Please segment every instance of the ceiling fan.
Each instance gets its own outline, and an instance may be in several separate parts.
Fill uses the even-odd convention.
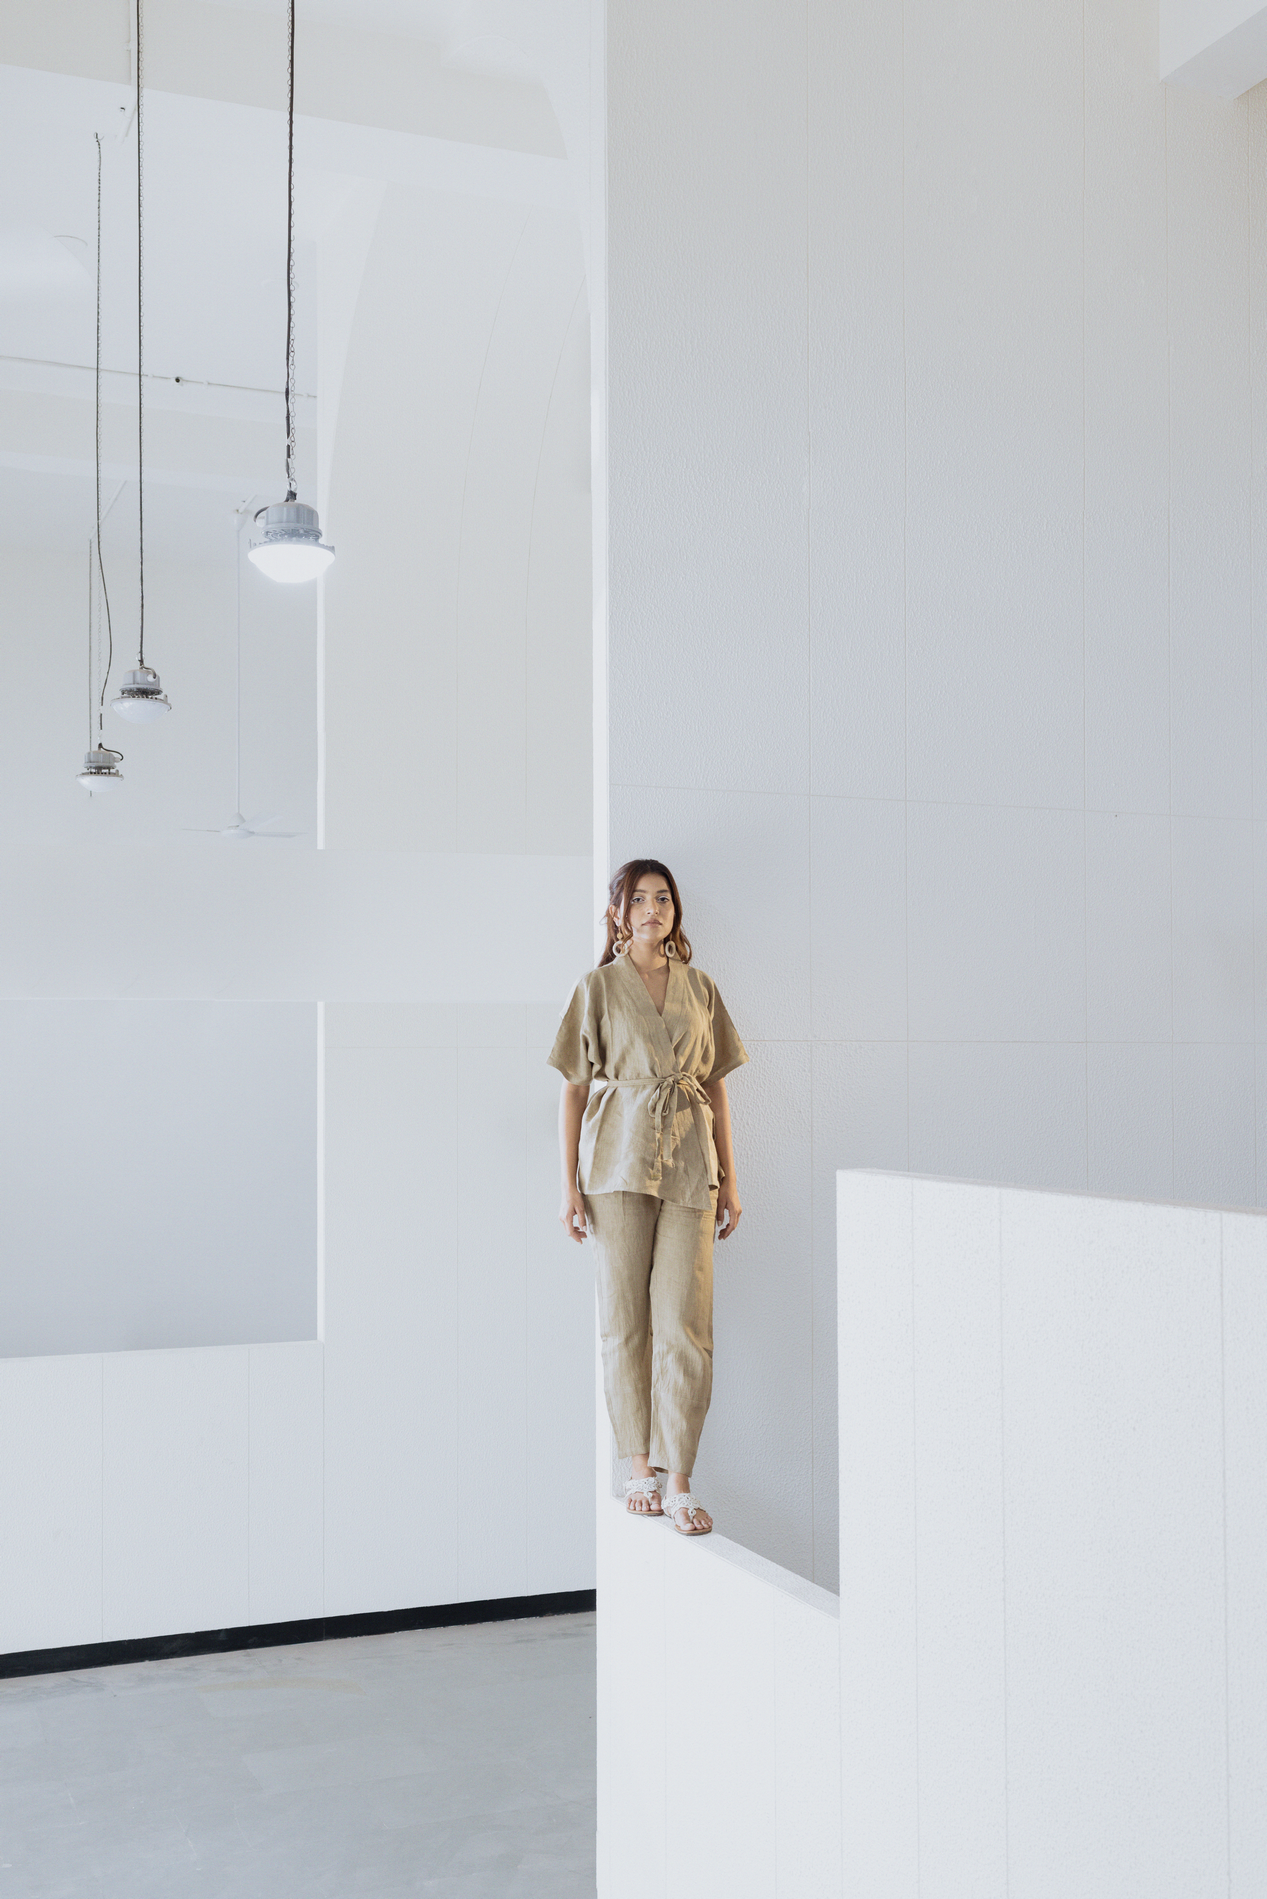
[[[258,819],[253,826],[238,812],[227,827],[184,827],[188,831],[222,836],[228,839],[243,841],[254,839],[281,839],[294,837],[303,834],[269,831],[265,827],[277,822],[277,818]]]
[[[278,832],[267,828],[278,822],[278,817],[258,818],[248,822],[241,812],[241,530],[242,522],[251,518],[252,501],[236,512],[235,530],[236,620],[236,708],[235,712],[236,756],[235,789],[237,807],[229,824],[223,827],[182,827],[188,832],[216,835],[232,841],[272,840],[277,841],[303,835],[296,832]]]

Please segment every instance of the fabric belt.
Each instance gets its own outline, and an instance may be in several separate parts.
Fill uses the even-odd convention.
[[[609,1087],[650,1087],[653,1091],[649,1105],[649,1112],[654,1123],[656,1146],[653,1180],[660,1180],[663,1168],[672,1168],[671,1132],[680,1105],[688,1105],[698,1114],[703,1105],[711,1106],[706,1091],[697,1078],[681,1071],[660,1077],[629,1077],[596,1079],[595,1085],[605,1089]],[[669,1146],[666,1150],[666,1132],[669,1138]]]

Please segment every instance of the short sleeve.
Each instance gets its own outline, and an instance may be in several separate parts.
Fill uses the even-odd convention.
[[[555,1040],[547,1061],[572,1084],[587,1085],[601,1066],[601,1055],[597,1045],[597,1035],[587,980],[583,979],[576,987],[562,1017]]]
[[[711,985],[711,1013],[714,1049],[714,1059],[707,1081],[716,1081],[748,1061],[748,1055],[715,986]]]

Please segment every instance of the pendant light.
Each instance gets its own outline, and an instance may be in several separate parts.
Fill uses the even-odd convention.
[[[334,557],[334,549],[322,542],[318,510],[297,501],[295,467],[294,226],[294,186],[295,0],[288,1],[287,316],[285,403],[286,421],[286,500],[261,509],[254,518],[262,524],[263,538],[249,549],[249,558],[267,576],[280,582],[297,583],[321,576]]]
[[[123,757],[122,753],[107,747],[97,747],[86,751],[83,770],[77,776],[77,782],[88,792],[95,794],[123,782],[123,777],[116,767]]]
[[[88,595],[88,749],[77,781],[89,794],[108,790],[124,781],[117,768],[124,754],[105,746],[101,734],[106,685],[112,660],[112,634],[100,541],[102,520],[101,499],[101,212],[102,140],[97,134],[97,248],[96,315],[95,440],[95,463],[96,537],[89,542]],[[98,578],[109,642],[109,655],[94,708],[93,669],[94,598]],[[96,627],[99,636],[102,616],[98,609]],[[94,710],[97,727],[94,745]]]
[[[93,673],[94,595],[97,591],[97,572],[99,565],[99,540],[90,540],[88,547],[88,728],[89,748],[85,754],[83,768],[77,775],[77,782],[90,794],[107,792],[124,782],[118,767],[123,757],[122,753],[106,746],[101,733],[104,707],[105,685],[109,670],[109,661],[104,671],[100,695],[93,694]],[[103,616],[99,605],[94,621],[99,639]],[[98,729],[94,736],[94,713]],[[108,626],[108,606],[105,620]]]
[[[131,723],[151,723],[172,710],[157,672],[144,661],[144,484],[143,461],[144,427],[143,310],[143,80],[142,0],[136,0],[136,70],[137,202],[138,515],[139,618],[138,629],[138,655],[136,668],[126,673],[119,695],[112,702],[112,710]]]

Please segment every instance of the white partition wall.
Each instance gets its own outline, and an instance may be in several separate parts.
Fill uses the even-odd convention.
[[[1249,1899],[1267,1886],[1267,1360],[1267,1219],[1260,1215],[876,1175],[840,1175],[841,1693],[844,1892],[914,1899],[916,1894],[1139,1895],[1167,1899],[1218,1893]]]
[[[694,1894],[695,1899],[1005,1899],[1260,1897],[1267,1873],[1267,1216],[849,1171],[839,1181],[841,1597],[837,1600],[715,1535],[694,1542],[626,1515],[613,1492],[606,1421],[599,1415],[599,1893],[605,1899]]]
[[[611,1437],[602,1399],[600,1364],[597,1378],[598,1788],[598,1892],[601,1899],[652,1899],[661,1894],[723,1899],[776,1894],[787,1899],[823,1899],[840,1891],[839,1633],[837,1597],[715,1532],[706,1539],[679,1537],[669,1524],[628,1515],[614,1482]]]

